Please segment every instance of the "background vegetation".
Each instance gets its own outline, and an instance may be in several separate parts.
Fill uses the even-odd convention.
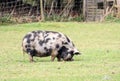
[[[0,81],[119,81],[120,79],[120,24],[118,23],[86,23],[66,22],[67,23],[62,22],[58,23],[48,22],[42,23],[22,24],[10,25],[4,26],[0,26]],[[36,62],[34,63],[30,63],[28,59],[28,55],[26,54],[23,56],[21,48],[21,44],[23,36],[28,32],[35,30],[49,30],[58,31],[63,33],[70,37],[73,41],[78,49],[81,51],[82,55],[74,57],[75,61],[70,62],[66,62],[62,61],[63,62],[57,62],[57,59],[54,63],[50,61],[50,57],[40,58],[35,58]]]

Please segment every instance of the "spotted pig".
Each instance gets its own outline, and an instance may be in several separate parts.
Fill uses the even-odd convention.
[[[22,44],[23,52],[26,52],[29,56],[30,61],[32,62],[34,61],[33,58],[34,56],[41,57],[51,56],[51,61],[54,61],[55,57],[57,57],[58,61],[61,61],[61,59],[65,61],[71,61],[73,60],[73,56],[76,55],[80,54],[80,52],[76,49],[74,44],[73,43],[67,36],[62,33],[53,31],[43,31],[39,30],[37,31],[33,31],[26,34],[23,39]]]

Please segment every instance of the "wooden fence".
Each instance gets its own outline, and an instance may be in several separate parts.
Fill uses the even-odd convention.
[[[82,10],[83,4],[83,0],[1,0],[0,3],[0,18],[5,18],[9,20],[13,20],[12,21],[21,23],[24,22],[34,22],[44,20],[61,21],[67,21],[72,20],[76,18],[77,20],[80,17],[82,17]]]

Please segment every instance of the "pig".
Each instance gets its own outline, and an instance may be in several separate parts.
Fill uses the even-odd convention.
[[[75,55],[79,55],[80,53],[71,40],[67,36],[60,32],[52,31],[36,30],[37,31],[32,31],[28,33],[23,37],[22,46],[23,52],[26,52],[29,56],[30,63],[31,62],[35,61],[33,59],[34,56],[39,57],[44,57],[51,56],[51,62],[52,60],[53,62],[56,57],[58,61],[61,61],[61,59],[65,61],[71,61],[73,60],[73,56]]]

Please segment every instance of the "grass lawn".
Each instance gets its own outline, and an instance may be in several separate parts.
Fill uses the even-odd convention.
[[[87,23],[67,22],[43,22],[41,23],[23,24],[0,26],[0,81],[120,81],[120,24],[118,23]],[[78,56],[74,56],[74,61],[70,62],[66,62],[62,61],[63,62],[57,62],[57,59],[53,62],[50,61],[50,57],[39,58],[39,57],[33,58],[37,61],[34,63],[30,63],[27,54],[23,55],[21,48],[21,44],[23,36],[28,32],[33,30],[49,30],[58,31],[63,33],[70,37],[78,49],[81,51],[82,55]]]

